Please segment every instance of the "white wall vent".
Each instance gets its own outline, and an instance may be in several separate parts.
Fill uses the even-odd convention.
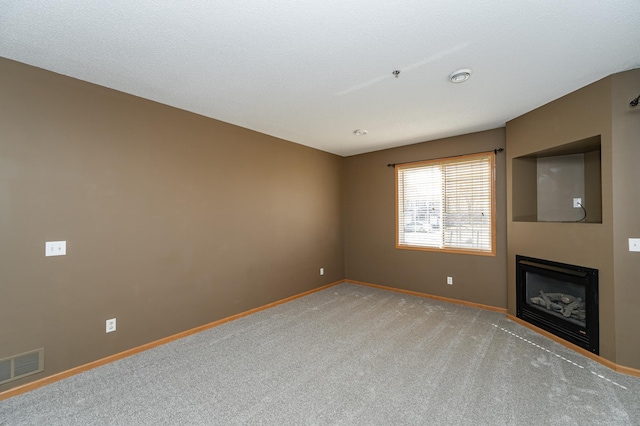
[[[0,359],[0,384],[3,384],[12,381],[37,373],[44,371],[44,347],[36,350],[13,356],[2,359]]]

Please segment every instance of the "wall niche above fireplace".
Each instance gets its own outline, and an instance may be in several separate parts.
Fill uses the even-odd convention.
[[[518,157],[512,159],[512,207],[513,221],[522,222],[555,222],[602,223],[601,158],[601,139],[600,135]],[[573,201],[578,201],[580,205],[575,205]]]

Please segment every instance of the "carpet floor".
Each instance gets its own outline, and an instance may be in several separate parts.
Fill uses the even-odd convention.
[[[342,284],[109,364],[0,402],[0,425],[326,425],[640,425],[640,378],[619,374],[494,312],[352,284]]]

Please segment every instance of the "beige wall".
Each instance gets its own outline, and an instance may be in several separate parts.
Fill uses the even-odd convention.
[[[638,328],[640,299],[640,261],[638,254],[628,252],[627,238],[640,235],[640,224],[637,213],[640,209],[640,202],[637,196],[640,173],[637,165],[640,160],[640,147],[638,143],[640,131],[640,111],[630,110],[628,104],[640,89],[640,70],[635,70],[608,77],[515,119],[507,123],[508,243],[509,247],[508,272],[509,312],[515,316],[515,255],[519,254],[599,269],[600,335],[600,355],[620,365],[640,369],[640,332]],[[602,223],[552,223],[518,222],[512,220],[511,202],[518,194],[512,194],[512,158],[601,134]]]
[[[345,158],[345,232],[346,278],[354,280],[393,287],[499,307],[506,308],[506,233],[505,154],[500,152],[496,157],[497,195],[497,255],[493,257],[395,249],[395,171],[386,164],[406,162],[492,150],[505,146],[504,128],[487,131],[349,157]],[[446,276],[452,276],[455,282],[452,286],[446,284]]]
[[[637,193],[639,113],[626,108],[638,86],[638,70],[603,80],[508,123],[507,129],[498,129],[349,157],[342,158],[217,121],[0,58],[0,358],[45,347],[47,372],[0,386],[0,391],[344,278],[501,307],[515,314],[515,253],[598,268],[600,273],[601,313],[601,355],[628,367],[640,368],[637,307],[640,303],[638,255],[627,251],[627,237],[640,237]],[[508,150],[497,155],[497,255],[493,257],[401,250],[395,248],[395,172],[387,164],[491,150],[506,146]],[[512,222],[509,190],[512,158],[599,134],[602,138],[602,224],[572,224]],[[68,256],[44,258],[44,241],[68,240]],[[105,335],[105,319],[118,318],[118,331]],[[454,276],[454,286],[446,285],[445,276]],[[318,267],[325,267],[326,276],[319,277]]]
[[[342,279],[344,275],[342,235],[341,176],[342,158],[135,97],[0,58],[0,336],[0,358],[45,347],[46,372],[0,386],[0,391],[237,313]],[[44,257],[44,241],[67,240],[67,257]],[[105,334],[105,319],[117,317],[117,332]],[[325,267],[326,275],[319,276],[319,267]]]
[[[612,208],[611,153],[610,80],[604,79],[530,112],[507,123],[507,200],[508,247],[508,273],[509,313],[516,315],[515,284],[515,255],[517,254],[599,269],[600,347],[600,355],[615,362],[614,292],[612,243],[613,215]],[[512,162],[513,158],[591,137],[601,134],[602,200],[602,223],[517,222],[512,220],[512,199],[517,196],[512,193]]]
[[[611,108],[613,123],[613,150],[612,154],[613,186],[613,248],[615,288],[615,333],[617,362],[622,365],[640,369],[640,298],[640,253],[628,251],[628,237],[640,238],[640,107],[629,108],[629,102],[640,94],[640,68],[612,76],[612,103]]]

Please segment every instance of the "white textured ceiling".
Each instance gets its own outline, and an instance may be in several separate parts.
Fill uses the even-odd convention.
[[[504,126],[506,121],[608,75],[640,66],[640,0],[315,0],[231,1],[197,0],[1,0],[0,5],[0,56],[12,59],[343,156]],[[447,74],[459,68],[471,68],[474,74],[466,84],[451,84]],[[354,136],[354,129],[368,129],[367,136]],[[398,79],[391,74],[396,69],[402,71]],[[640,92],[629,94],[629,101]]]

